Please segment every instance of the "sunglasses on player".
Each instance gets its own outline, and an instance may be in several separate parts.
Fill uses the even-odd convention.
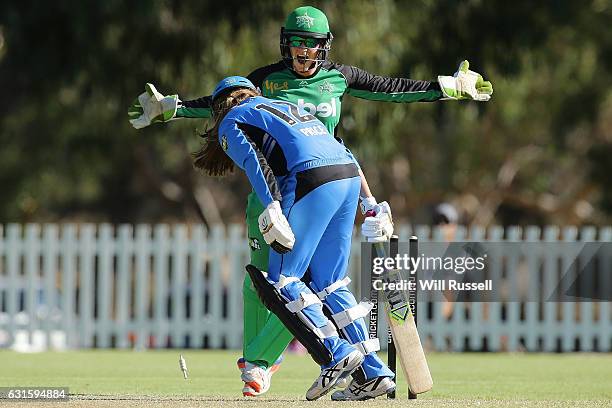
[[[311,38],[306,38],[295,36],[291,36],[289,39],[289,46],[294,47],[295,47],[318,48],[321,44],[323,42],[319,39]]]

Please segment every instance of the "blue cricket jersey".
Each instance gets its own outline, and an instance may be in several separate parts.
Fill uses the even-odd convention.
[[[282,201],[282,195],[278,183],[282,184],[285,176],[294,175],[299,172],[319,167],[341,164],[357,163],[348,149],[334,138],[320,121],[304,110],[289,102],[272,100],[262,97],[254,97],[231,109],[219,125],[219,142],[230,158],[245,172],[264,207],[268,206],[274,200]]]

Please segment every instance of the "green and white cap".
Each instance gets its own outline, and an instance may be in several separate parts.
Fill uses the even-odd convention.
[[[321,38],[327,38],[330,32],[328,20],[325,14],[320,10],[311,6],[305,6],[294,9],[288,16],[285,23],[284,30],[287,32],[309,34],[314,37]]]

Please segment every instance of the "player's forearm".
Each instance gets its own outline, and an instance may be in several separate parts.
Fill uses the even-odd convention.
[[[227,152],[230,157],[245,173],[252,187],[262,204],[266,207],[273,201],[282,201],[282,196],[275,177],[263,155],[258,154],[258,151],[243,145],[242,148],[229,148]]]
[[[419,83],[418,86],[414,86],[413,89],[406,89],[402,91],[393,91],[394,87],[388,87],[389,91],[374,91],[363,89],[349,89],[347,93],[352,96],[368,100],[376,101],[404,103],[419,102],[429,102],[438,100],[442,98],[443,94],[437,82],[423,81],[413,81]],[[391,80],[393,78],[387,78]]]
[[[275,178],[273,174],[267,165],[262,167],[260,160],[258,158],[250,157],[245,164],[245,171],[252,187],[262,204],[266,207],[273,201],[282,201],[282,197]]]
[[[364,198],[373,196],[370,189],[367,181],[363,172],[360,167],[359,172],[361,182],[360,197],[364,197]]]
[[[343,74],[347,81],[348,86],[347,93],[353,96],[369,100],[408,103],[408,102],[433,101],[443,98],[443,94],[438,83],[433,81],[421,80],[417,80],[406,78],[390,77],[372,74],[360,68],[337,64],[336,68]]]
[[[177,110],[176,115],[177,118],[209,118],[212,116],[211,101],[211,96],[206,96],[197,99],[186,101],[181,102]]]
[[[175,118],[209,118],[213,115],[210,109],[197,108],[193,108],[179,107],[175,116]]]
[[[189,118],[208,118],[212,117],[212,96],[208,95],[195,99],[182,102],[177,111],[176,117]],[[262,87],[261,78],[267,76],[270,71],[270,66],[266,66],[258,69],[250,73],[247,77],[256,87]]]
[[[221,126],[219,133],[222,135],[219,141],[226,153],[240,168],[244,170],[252,186],[258,197],[264,206],[268,205],[273,201],[282,201],[282,196],[276,178],[265,157],[245,132],[244,132],[234,123],[229,124],[224,122]]]

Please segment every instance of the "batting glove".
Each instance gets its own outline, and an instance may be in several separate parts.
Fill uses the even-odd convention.
[[[150,125],[151,123],[166,122],[174,118],[180,101],[177,95],[164,96],[156,90],[153,84],[147,83],[145,86],[145,92],[138,96],[128,111],[129,121],[135,129],[140,129]]]
[[[267,244],[278,253],[283,254],[292,250],[295,242],[295,237],[287,220],[283,213],[279,201],[273,201],[258,218],[258,222],[259,228]]]
[[[477,101],[488,101],[491,97],[493,90],[491,82],[485,81],[481,75],[473,71],[469,70],[469,62],[465,60],[460,64],[456,73],[452,76],[438,76],[438,82],[443,93],[446,98],[460,100],[465,99],[469,99]]]
[[[393,234],[394,229],[390,207],[387,202],[376,203],[375,197],[362,198],[360,206],[363,214],[367,216],[366,217],[361,227],[361,232],[367,242],[383,242],[388,240]]]

